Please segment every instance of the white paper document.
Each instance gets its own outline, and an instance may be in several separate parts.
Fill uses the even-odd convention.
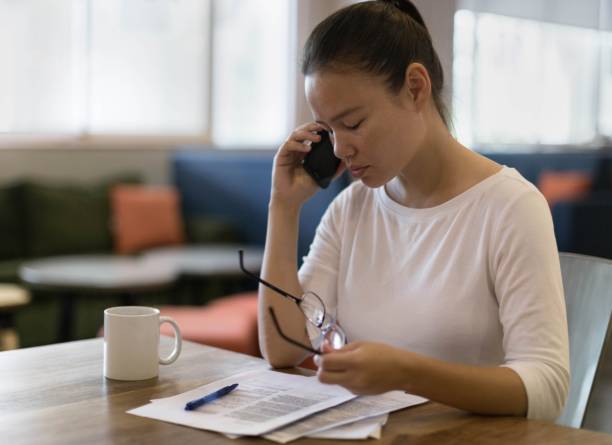
[[[303,436],[309,435],[335,427],[348,424],[356,421],[375,416],[383,415],[396,410],[424,403],[428,400],[402,391],[391,391],[380,395],[363,396],[318,413],[283,428],[268,433],[263,437],[281,443],[286,443]]]
[[[317,378],[286,374],[269,370],[258,370],[223,379],[175,396],[155,400],[150,404],[128,411],[128,413],[178,424],[234,435],[261,435],[325,409],[341,404],[356,397],[349,391],[337,385],[328,385],[320,383]],[[226,395],[193,411],[185,411],[185,404],[233,383],[239,383],[238,388]]]
[[[352,423],[314,433],[307,436],[311,438],[328,439],[356,440],[372,438],[376,439],[380,439],[382,434],[382,428],[386,423],[388,419],[388,415],[382,415],[357,421]]]

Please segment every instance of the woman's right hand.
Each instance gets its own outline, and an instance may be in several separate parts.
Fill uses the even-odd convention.
[[[320,136],[315,132],[325,130],[322,126],[313,122],[297,127],[279,148],[274,159],[272,178],[271,200],[287,205],[300,207],[320,189],[315,182],[302,167],[302,161],[311,148],[307,141],[320,142]]]

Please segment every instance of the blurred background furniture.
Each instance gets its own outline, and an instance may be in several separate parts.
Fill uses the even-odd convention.
[[[263,260],[263,247],[237,244],[207,244],[205,245],[192,245],[165,247],[151,249],[143,253],[142,258],[145,262],[154,263],[156,267],[174,268],[187,290],[189,303],[194,304],[201,304],[201,299],[199,293],[202,288],[201,284],[211,279],[221,279],[219,290],[224,296],[253,286],[251,282],[245,278],[239,266],[238,255],[239,250],[243,250],[245,266],[251,270],[259,271]]]
[[[499,163],[516,169],[528,180],[540,188],[549,201],[553,218],[557,243],[559,251],[576,253],[612,259],[612,183],[612,151],[603,149],[598,151],[535,153],[481,153],[489,158]],[[585,192],[585,180],[591,184]]]
[[[30,295],[27,290],[19,286],[7,284],[0,284],[0,351],[19,348],[19,335],[15,329],[14,318],[14,313],[21,308],[30,303]]]
[[[42,292],[49,292],[60,300],[60,312],[47,315],[59,319],[56,342],[64,342],[74,340],[75,314],[75,299],[79,296],[95,299],[101,294],[116,296],[122,305],[131,305],[138,304],[137,298],[139,294],[171,288],[177,278],[176,269],[160,263],[140,261],[134,258],[109,255],[77,255],[73,256],[54,257],[26,262],[20,268],[19,273],[22,281],[35,291]]]
[[[171,157],[172,183],[163,187],[144,185],[138,175],[126,173],[92,183],[76,183],[26,180],[0,187],[0,282],[31,285],[32,303],[15,315],[15,324],[25,347],[55,342],[59,331],[63,340],[95,337],[101,323],[103,309],[127,301],[125,292],[117,293],[116,280],[109,278],[109,285],[115,289],[98,292],[95,273],[84,283],[70,283],[76,274],[86,277],[75,263],[71,279],[63,279],[72,272],[62,266],[62,257],[77,255],[102,255],[122,261],[140,257],[166,259],[182,263],[180,278],[173,287],[163,289],[161,285],[139,293],[138,303],[154,306],[175,306],[187,303],[198,307],[221,296],[256,288],[253,283],[245,282],[237,270],[237,254],[233,251],[225,255],[219,249],[213,260],[204,262],[197,251],[202,246],[218,249],[236,245],[261,251],[265,238],[273,151],[212,151],[198,147],[193,150],[178,149]],[[309,201],[301,213],[299,260],[306,254],[321,216],[335,195],[349,183],[348,176],[344,175]],[[138,232],[138,222],[151,233],[153,220],[158,226],[160,218],[150,217],[162,211],[170,212],[177,202],[180,220],[169,219],[174,230],[180,226],[184,234],[179,238],[173,233],[171,245],[150,243],[125,237]],[[24,263],[53,269],[55,276],[64,275],[59,284],[44,278],[45,283],[26,278],[22,283],[18,271]],[[259,268],[260,260],[247,253],[245,259],[253,258]],[[158,243],[164,239],[157,230]],[[74,321],[65,326],[69,317]]]
[[[180,327],[183,339],[206,345],[213,346],[258,357],[260,356],[257,327],[257,292],[248,292],[217,299],[207,305],[201,307],[187,306],[161,306],[161,315],[169,316],[176,320]],[[160,332],[164,335],[172,336],[172,329],[167,329],[167,325],[162,325]]]
[[[206,217],[226,223],[237,230],[243,243],[249,245],[264,246],[265,240],[274,151],[241,150],[224,151],[216,150],[202,150],[202,146],[183,146],[175,153],[172,160],[172,168],[175,185],[180,192],[183,216],[189,220],[196,220],[200,217]],[[319,222],[328,205],[338,193],[350,183],[349,177],[346,173],[333,182],[327,189],[321,190],[305,204],[300,214],[300,227],[298,247],[298,258],[299,264],[307,252]]]
[[[561,252],[560,256],[567,311],[570,347],[571,382],[568,400],[562,415],[558,418],[557,423],[577,428],[586,427],[593,430],[612,432],[612,354],[603,355],[606,347],[610,347],[611,340],[610,326],[612,318],[612,261],[599,258]]]

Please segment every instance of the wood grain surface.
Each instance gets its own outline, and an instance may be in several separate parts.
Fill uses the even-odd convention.
[[[160,367],[159,378],[136,382],[107,381],[102,375],[103,339],[99,338],[0,353],[0,444],[181,444],[238,444],[272,443],[260,438],[229,439],[219,434],[126,414],[127,410],[146,404],[150,399],[170,396],[243,371],[269,367],[263,360],[185,341],[181,356],[174,364]],[[384,429],[380,444],[474,444],[489,443],[514,445],[525,444],[612,444],[612,435],[562,427],[549,423],[516,418],[475,416],[435,403],[427,404],[393,413]],[[348,443],[343,441],[300,439],[295,444],[309,444]],[[171,338],[162,338],[163,352],[171,347]],[[308,370],[292,370],[306,374]]]

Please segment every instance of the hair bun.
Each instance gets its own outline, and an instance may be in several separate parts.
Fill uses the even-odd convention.
[[[423,19],[420,13],[414,4],[409,0],[382,0],[383,3],[390,4],[394,6],[398,9],[407,14],[414,20],[426,29],[427,28]]]

